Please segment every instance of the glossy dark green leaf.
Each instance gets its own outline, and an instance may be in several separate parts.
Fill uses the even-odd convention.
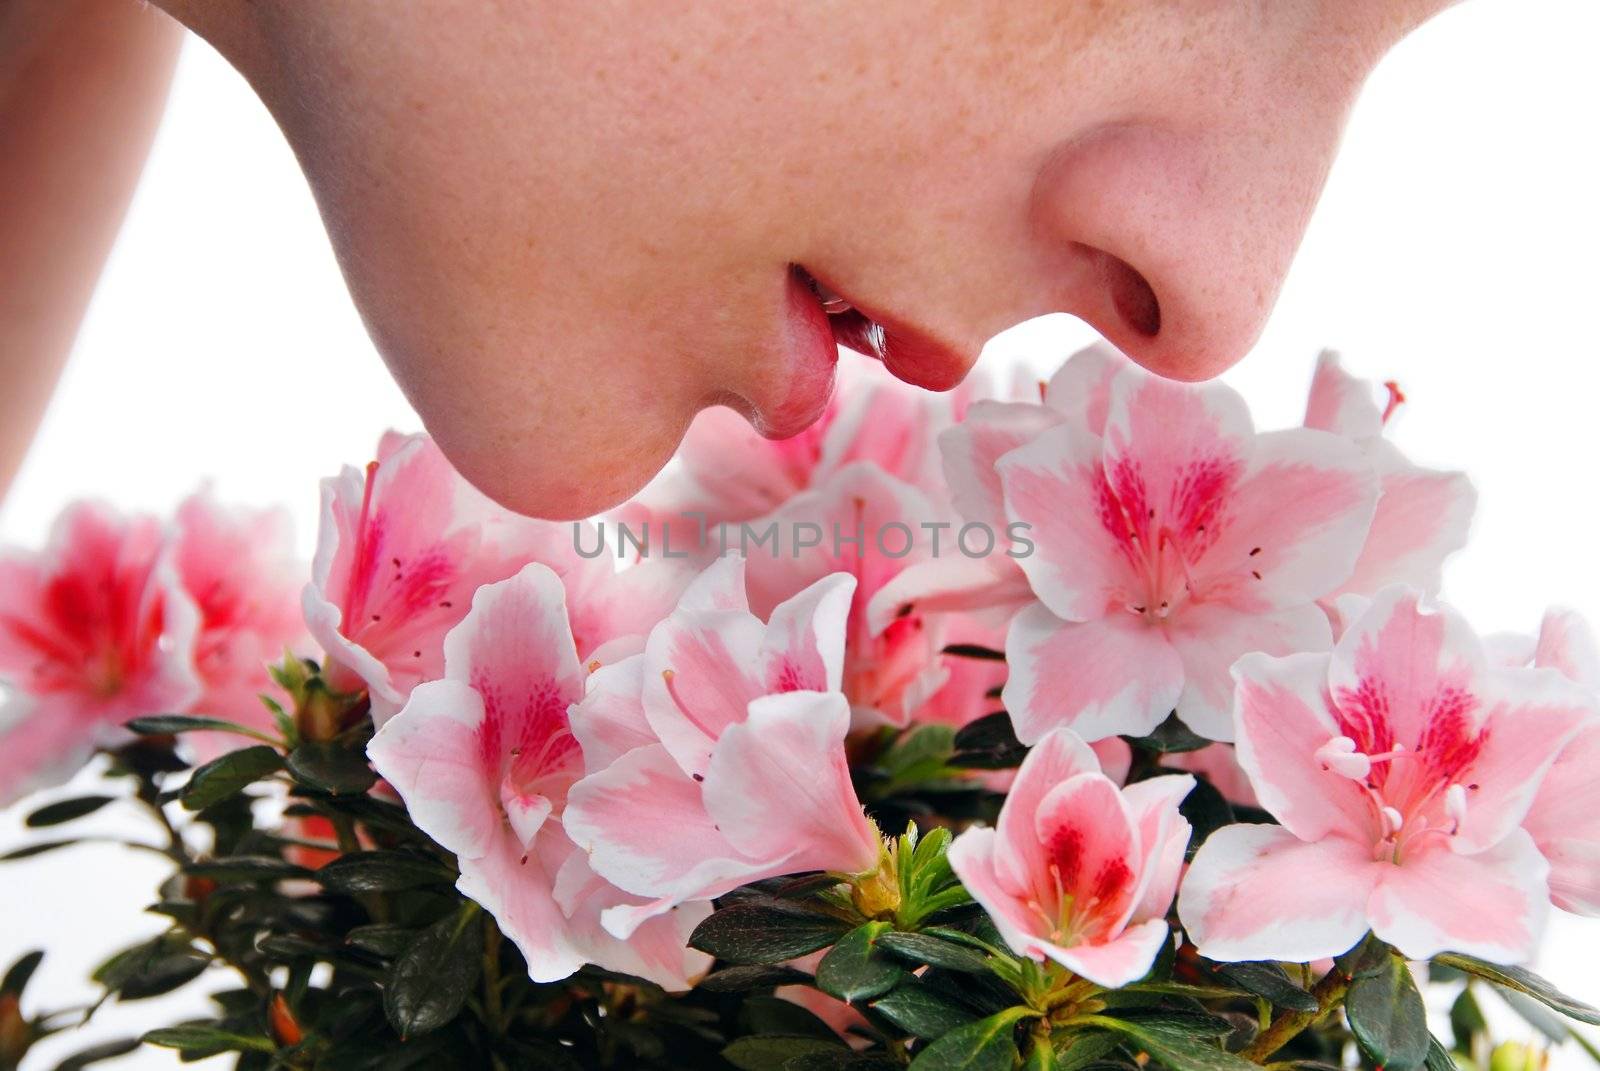
[[[905,970],[896,959],[877,946],[876,941],[891,929],[891,923],[877,921],[864,924],[846,933],[823,957],[816,970],[816,985],[826,993],[846,1002],[865,1001],[885,994],[905,976]]]
[[[1434,961],[1484,979],[1504,988],[1523,993],[1571,1018],[1593,1025],[1600,1025],[1600,1010],[1564,994],[1542,977],[1523,968],[1498,966],[1473,957],[1455,953],[1447,953],[1436,957]]]
[[[1221,963],[1212,966],[1217,975],[1241,989],[1264,998],[1277,1007],[1291,1011],[1316,1012],[1319,1006],[1317,999],[1291,979],[1285,969],[1279,963],[1268,961]]]
[[[798,1037],[775,1035],[759,1035],[737,1039],[721,1051],[723,1059],[742,1071],[785,1071],[787,1061],[792,1058],[812,1054],[829,1054],[849,1051],[842,1041],[835,1039],[830,1041],[812,1037]]]
[[[39,808],[30,813],[25,820],[25,825],[30,828],[40,828],[58,825],[92,814],[108,804],[115,801],[117,797],[105,795],[89,795],[57,801]]]
[[[381,957],[391,959],[402,954],[416,938],[417,931],[408,927],[386,924],[371,924],[350,930],[345,936],[345,942],[350,946]]]
[[[785,900],[764,899],[737,902],[714,912],[700,923],[690,937],[691,946],[732,964],[773,964],[803,956],[833,944],[851,928],[850,923],[835,916],[824,914]]]
[[[1105,1013],[1144,1030],[1197,1038],[1222,1038],[1234,1032],[1235,1026],[1226,1019],[1193,1008],[1149,1007],[1128,1007]]]
[[[477,981],[484,957],[480,912],[471,902],[423,931],[393,966],[384,985],[384,1011],[390,1023],[403,1038],[412,1038],[436,1030],[456,1017]]]
[[[1203,1039],[1104,1016],[1093,1016],[1085,1019],[1085,1023],[1099,1026],[1119,1034],[1134,1048],[1142,1050],[1173,1071],[1254,1071],[1258,1066]]]
[[[451,883],[455,880],[455,873],[436,859],[407,852],[386,850],[351,853],[331,861],[315,872],[315,880],[328,889],[350,895],[372,892],[385,892]]]
[[[1423,1000],[1407,965],[1399,955],[1389,953],[1380,970],[1359,975],[1351,985],[1345,1000],[1346,1016],[1359,1045],[1369,1058],[1389,1071],[1410,1071],[1426,1062],[1430,1037]]]
[[[84,1049],[68,1057],[55,1065],[52,1071],[81,1071],[98,1063],[134,1052],[141,1046],[141,1040],[133,1038],[123,1038],[103,1042]]]
[[[52,851],[80,843],[79,839],[58,839],[32,843],[0,854],[0,862],[25,860]]]
[[[0,978],[0,994],[19,995],[24,991],[29,981],[44,957],[43,950],[33,950],[20,957],[7,970],[3,978]]]
[[[1132,747],[1159,753],[1178,753],[1194,751],[1210,745],[1212,741],[1193,732],[1174,712],[1149,734],[1141,737],[1123,737]]]
[[[247,1035],[207,1025],[191,1024],[153,1030],[144,1034],[141,1040],[147,1044],[180,1050],[186,1053],[259,1052],[274,1053],[277,1047],[271,1040],[263,1036]]]
[[[1426,1071],[1461,1071],[1454,1059],[1439,1041],[1431,1037],[1425,1064]]]
[[[189,875],[224,883],[247,882],[268,882],[288,879],[313,877],[313,871],[273,856],[232,856],[188,865],[184,869]]]
[[[741,1021],[746,1033],[754,1035],[777,1035],[797,1037],[810,1037],[836,1042],[839,1037],[832,1027],[813,1012],[797,1003],[774,996],[762,994],[746,997],[741,1009]]]
[[[1056,1071],[1078,1071],[1102,1060],[1114,1051],[1122,1043],[1116,1034],[1105,1032],[1089,1032],[1054,1038],[1056,1053]]]
[[[924,933],[886,932],[877,939],[878,946],[913,966],[925,964],[967,973],[980,973],[988,970],[988,959],[985,954],[967,946]]]
[[[758,964],[728,967],[714,972],[702,979],[696,988],[703,991],[724,993],[745,992],[785,985],[810,983],[813,977],[789,966]]]
[[[199,811],[221,801],[282,768],[283,761],[281,756],[273,747],[258,745],[230,752],[196,769],[178,796],[189,811]]]
[[[366,792],[377,781],[363,750],[336,741],[313,741],[303,743],[289,753],[285,766],[298,783],[332,795],[358,795]]]
[[[1477,1001],[1476,996],[1472,988],[1465,986],[1452,1004],[1449,1016],[1453,1035],[1456,1045],[1464,1051],[1470,1051],[1473,1038],[1477,1035],[1488,1031],[1488,1023]]]
[[[947,1033],[920,1052],[910,1065],[911,1071],[1011,1071],[1021,1056],[1015,1040],[1017,1022],[1033,1014],[1029,1009],[1017,1007],[963,1026]]]
[[[908,978],[887,994],[869,1005],[872,1009],[899,1028],[917,1037],[932,1040],[974,1021],[978,1017],[970,1009],[947,995],[914,979]]]
[[[953,740],[954,754],[950,760],[953,765],[978,769],[1003,769],[1018,766],[1027,753],[1027,748],[1017,740],[1008,712],[998,711],[973,721],[957,732]]]
[[[100,965],[92,974],[92,979],[123,1000],[136,1000],[162,995],[175,990],[203,973],[212,961],[210,955],[193,947],[185,936],[173,933],[162,935],[119,952]]]
[[[236,734],[272,743],[272,738],[253,728],[228,720],[210,717],[185,715],[155,715],[133,719],[125,724],[130,731],[142,735],[174,735],[196,731],[212,731]]]

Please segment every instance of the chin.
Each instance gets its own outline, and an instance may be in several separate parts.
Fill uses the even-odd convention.
[[[557,440],[537,427],[500,443],[456,443],[434,432],[436,441],[461,474],[480,491],[504,507],[525,516],[558,521],[588,518],[617,506],[638,492],[670,459],[680,437],[626,425],[599,427],[593,423]]]

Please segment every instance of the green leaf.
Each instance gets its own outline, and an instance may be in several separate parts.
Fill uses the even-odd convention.
[[[999,711],[971,722],[956,733],[953,742],[955,753],[950,761],[953,765],[977,769],[1004,769],[1018,766],[1027,753],[1027,748],[1017,740],[1008,712]]]
[[[97,1063],[131,1053],[139,1048],[141,1043],[139,1039],[131,1038],[123,1038],[103,1042],[80,1051],[56,1064],[52,1071],[80,1071]]]
[[[1129,1039],[1155,1059],[1173,1071],[1257,1071],[1257,1065],[1243,1058],[1200,1039],[1124,1020],[1100,1016],[1088,1016],[1078,1021],[1084,1024],[1099,1026],[1117,1033]]]
[[[332,795],[359,795],[370,789],[377,779],[369,764],[364,751],[336,741],[314,741],[303,743],[288,754],[286,765],[289,773],[301,784]]]
[[[1034,1038],[1022,1064],[1021,1071],[1057,1071],[1057,1063],[1054,1049],[1047,1039]]]
[[[1388,953],[1379,970],[1358,975],[1351,985],[1345,1000],[1346,1017],[1363,1052],[1377,1064],[1391,1071],[1410,1071],[1425,1063],[1430,1039],[1423,1000],[1405,961],[1396,954]]]
[[[0,855],[0,862],[17,861],[23,860],[52,851],[80,843],[79,839],[60,839],[38,842],[15,849],[10,850]]]
[[[241,1034],[206,1025],[194,1024],[157,1029],[148,1032],[140,1039],[145,1043],[161,1047],[177,1049],[187,1053],[214,1054],[233,1051],[274,1053],[278,1046],[267,1037]]]
[[[1438,1040],[1430,1036],[1428,1051],[1425,1062],[1426,1071],[1461,1071],[1454,1059]]]
[[[212,963],[209,955],[193,947],[185,936],[175,933],[167,933],[118,952],[99,966],[91,975],[92,979],[123,1000],[136,1000],[162,995],[175,990],[201,974]]]
[[[784,900],[764,899],[735,903],[716,911],[701,922],[690,936],[690,946],[733,964],[772,964],[800,957],[833,944],[851,928],[850,923],[833,915],[824,914]]]
[[[881,935],[877,941],[878,946],[913,964],[926,964],[967,973],[980,973],[988,970],[988,959],[986,955],[966,946],[924,933],[889,932]]]
[[[1497,985],[1529,996],[1573,1019],[1593,1025],[1600,1025],[1600,1010],[1564,994],[1539,975],[1520,967],[1503,967],[1460,953],[1446,953],[1435,957],[1434,961],[1487,980]]]
[[[326,864],[315,872],[314,879],[330,890],[350,895],[372,892],[385,892],[452,883],[457,874],[434,858],[401,851],[381,850],[359,852],[345,855]]]
[[[920,1052],[910,1065],[910,1071],[1010,1071],[1021,1057],[1014,1038],[1016,1024],[1019,1020],[1038,1015],[1029,1008],[1015,1007],[948,1032]]]
[[[220,883],[255,882],[267,882],[290,879],[314,877],[313,871],[273,856],[230,856],[219,859],[191,864],[184,868],[185,872],[194,877],[209,879]]]
[[[871,1004],[871,1008],[896,1026],[910,1034],[925,1039],[935,1039],[975,1020],[976,1016],[972,1011],[949,997],[915,979],[908,978],[887,994]]]
[[[787,1061],[792,1058],[810,1055],[849,1051],[841,1041],[807,1037],[772,1035],[758,1035],[738,1039],[722,1050],[722,1058],[742,1071],[785,1071]]]
[[[25,825],[30,828],[41,828],[62,824],[93,813],[119,797],[104,795],[89,795],[57,801],[39,808],[29,814],[25,820]]]
[[[1005,662],[1006,658],[1005,652],[975,644],[958,643],[946,645],[942,650],[941,654],[957,657],[962,657],[980,660]]]
[[[249,785],[281,769],[283,764],[282,756],[273,748],[262,744],[227,753],[196,769],[180,793],[183,806],[191,811],[200,811],[237,793]]]
[[[779,1035],[793,1037],[812,1037],[837,1043],[838,1036],[832,1027],[813,1012],[797,1003],[774,996],[762,994],[748,997],[743,1003],[741,1013],[744,1032],[753,1035]]]
[[[389,1021],[402,1038],[411,1038],[436,1030],[456,1017],[476,983],[483,961],[483,940],[478,906],[468,901],[457,911],[424,930],[393,966],[384,985],[384,1010]]]
[[[417,931],[408,927],[386,924],[370,924],[352,929],[345,936],[345,942],[350,946],[383,958],[392,959],[403,954],[416,938]]]
[[[1136,748],[1159,753],[1177,753],[1194,751],[1210,745],[1212,741],[1196,734],[1185,725],[1174,712],[1149,734],[1142,737],[1123,737],[1130,745]]]
[[[1191,861],[1210,835],[1220,829],[1235,822],[1235,815],[1232,807],[1218,789],[1205,776],[1195,776],[1194,787],[1181,802],[1179,808],[1180,813],[1190,824],[1192,832],[1186,850],[1185,859]]]
[[[1453,1035],[1456,1046],[1464,1051],[1470,1051],[1473,1038],[1488,1031],[1488,1025],[1471,987],[1464,987],[1453,1003],[1449,1015]]]
[[[1213,964],[1213,971],[1227,981],[1252,994],[1265,998],[1275,1006],[1291,1011],[1316,1012],[1319,1006],[1317,999],[1302,987],[1293,982],[1281,964],[1269,961],[1247,962]]]
[[[0,983],[0,993],[14,996],[21,995],[44,956],[43,950],[32,950],[22,956],[9,967]]]
[[[869,1000],[887,993],[905,976],[905,971],[894,959],[876,947],[876,940],[892,928],[889,922],[873,921],[855,928],[840,938],[819,963],[816,972],[816,985],[826,993],[846,1002]]]
[[[1225,1019],[1198,1010],[1164,1007],[1134,1007],[1118,1009],[1114,1014],[1117,1019],[1145,1030],[1188,1037],[1209,1038],[1221,1038],[1233,1033],[1234,1025]]]
[[[780,965],[757,964],[728,967],[706,975],[695,988],[703,991],[723,993],[744,992],[794,984],[811,984],[812,976],[791,967]]]
[[[1108,1032],[1073,1033],[1063,1038],[1054,1039],[1056,1050],[1056,1071],[1077,1071],[1101,1060],[1116,1049],[1121,1042],[1116,1035]]]
[[[237,734],[259,740],[270,745],[280,743],[276,739],[253,728],[228,720],[211,717],[184,715],[155,715],[136,718],[125,723],[125,727],[136,734],[145,735],[173,735],[196,731],[213,731]]]

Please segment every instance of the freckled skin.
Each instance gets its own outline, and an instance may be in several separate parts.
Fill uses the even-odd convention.
[[[988,336],[1034,314],[1063,310],[1079,314],[1152,370],[1187,380],[1211,376],[1242,355],[1257,336],[1324,180],[1345,113],[1368,69],[1399,36],[1443,5],[1437,0],[1284,0],[1276,3],[898,0],[781,5],[719,0],[685,6],[650,0],[348,0],[319,4],[266,4],[235,0],[157,0],[212,42],[246,75],[280,122],[313,187],[353,295],[383,356],[451,461],[488,494],[519,510],[566,518],[616,504],[660,468],[698,408],[723,401],[762,421],[792,404],[801,379],[787,281],[799,263],[854,301],[910,323],[970,364]]]

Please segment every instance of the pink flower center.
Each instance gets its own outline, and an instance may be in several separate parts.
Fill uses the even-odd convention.
[[[1130,571],[1113,601],[1152,624],[1160,624],[1186,602],[1205,598],[1205,585],[1196,577],[1196,567],[1215,543],[1226,518],[1226,506],[1241,469],[1237,461],[1223,457],[1194,459],[1179,469],[1166,503],[1153,501],[1140,463],[1129,456],[1120,456],[1101,472],[1098,512],[1103,527],[1112,536]],[[1250,557],[1261,553],[1256,547]]]
[[[1055,832],[1045,846],[1049,859],[1047,870],[1049,884],[1028,901],[1028,907],[1042,922],[1050,942],[1066,947],[1106,939],[1120,917],[1127,898],[1132,894],[1135,876],[1123,858],[1114,857],[1099,861],[1091,871],[1085,864],[1085,832],[1082,828],[1064,827]]]
[[[1472,768],[1487,741],[1487,730],[1478,728],[1472,716],[1479,700],[1460,687],[1442,683],[1424,703],[1419,739],[1411,746],[1396,739],[1389,695],[1382,682],[1368,678],[1354,688],[1342,689],[1335,698],[1334,709],[1342,734],[1333,738],[1316,753],[1323,768],[1347,778],[1358,786],[1368,806],[1373,832],[1373,858],[1400,864],[1407,853],[1430,843],[1442,842],[1458,833],[1478,785],[1472,781]]]

